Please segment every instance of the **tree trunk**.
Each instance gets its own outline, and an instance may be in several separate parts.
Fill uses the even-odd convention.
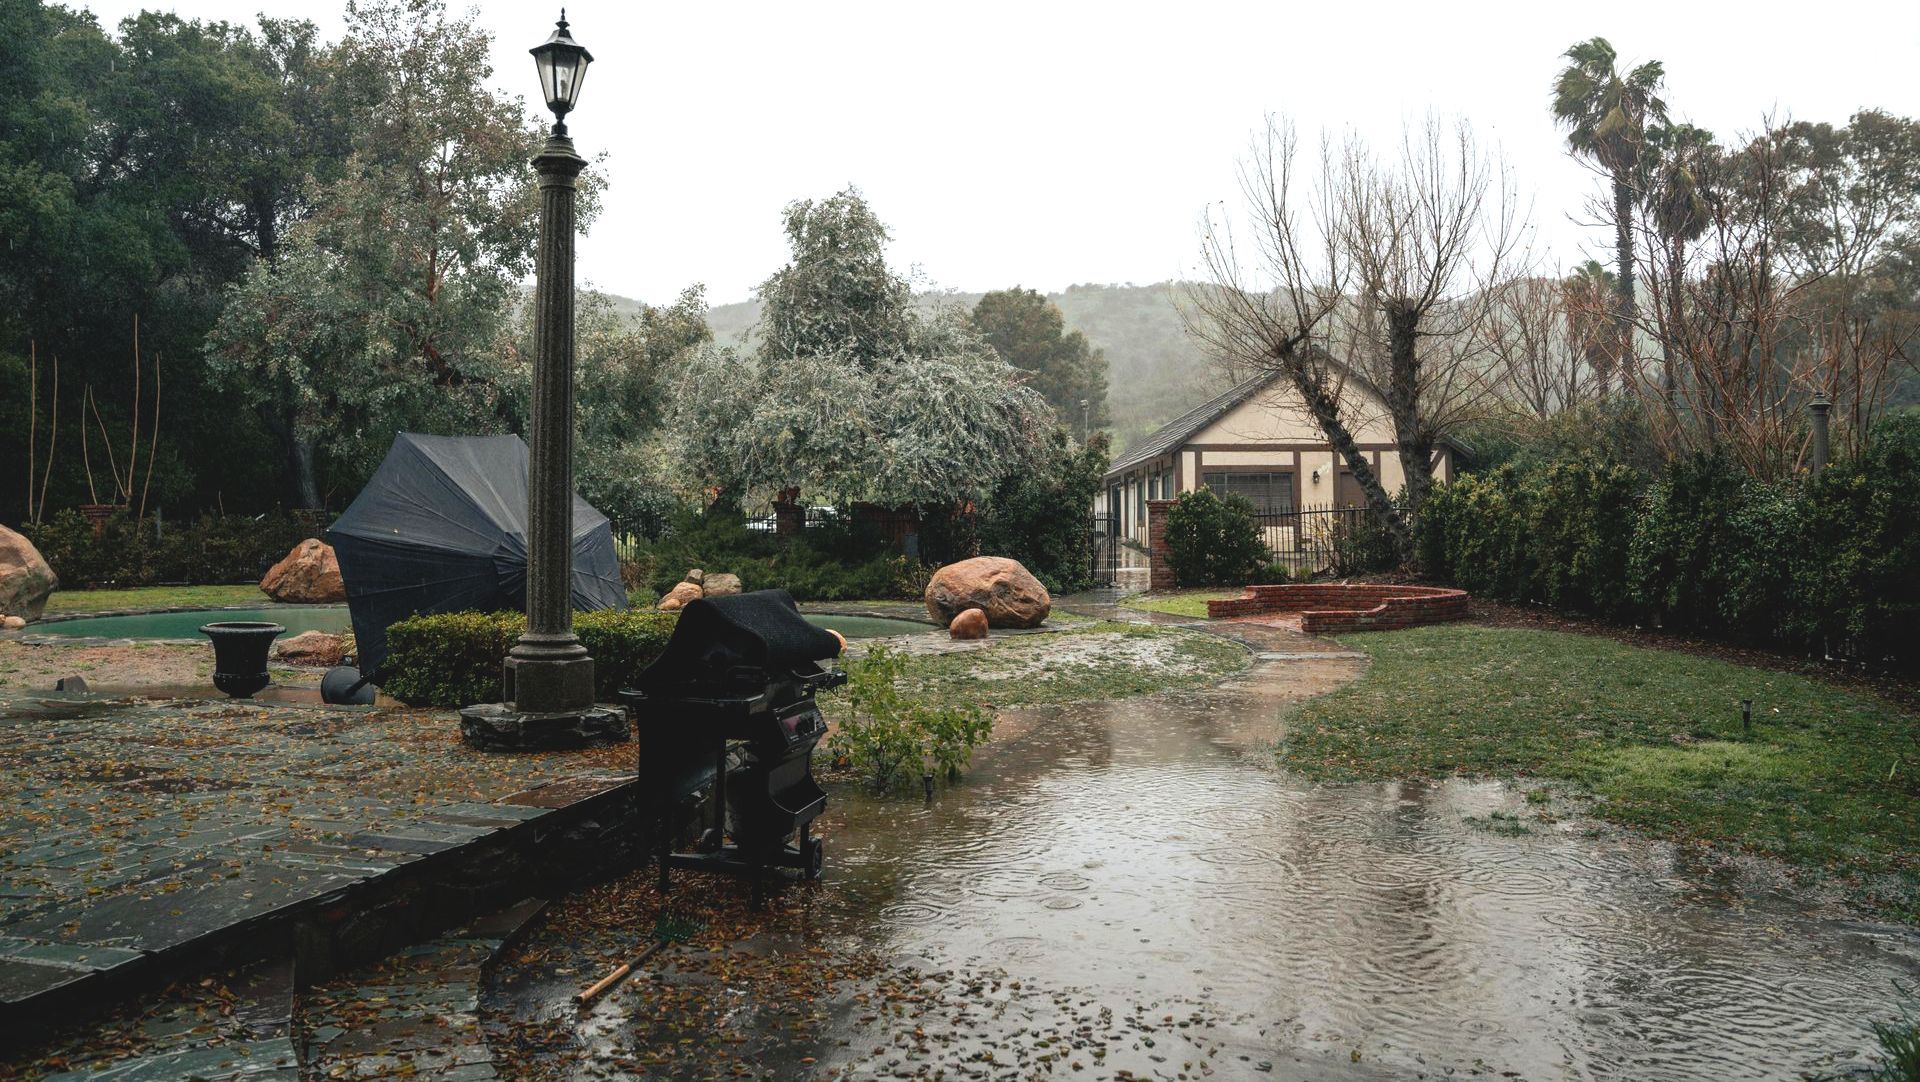
[[[1415,520],[1431,486],[1432,439],[1421,419],[1419,411],[1419,360],[1416,349],[1419,310],[1409,302],[1389,302],[1387,314],[1389,357],[1389,376],[1385,399],[1395,431],[1396,447],[1403,471],[1404,512],[1409,520]]]
[[[1291,342],[1275,349],[1279,369],[1290,378],[1311,414],[1331,445],[1344,461],[1371,508],[1380,516],[1394,542],[1397,553],[1403,563],[1410,563],[1413,556],[1413,537],[1408,521],[1391,499],[1353,435],[1340,418],[1337,398],[1319,375],[1336,362],[1316,347]],[[1318,355],[1311,358],[1301,355],[1302,350]]]
[[[1614,177],[1614,206],[1616,237],[1616,296],[1614,316],[1618,355],[1615,371],[1619,373],[1624,384],[1629,375],[1629,366],[1634,360],[1634,328],[1636,309],[1634,290],[1634,275],[1632,225],[1632,189],[1624,173],[1616,173]],[[1637,369],[1631,374],[1637,377]]]
[[[259,259],[271,263],[277,255],[278,240],[277,219],[277,209],[271,197],[261,196],[255,198],[254,205],[256,224],[256,240]]]
[[[283,480],[288,498],[299,508],[317,508],[322,506],[314,468],[315,440],[300,436],[293,419],[274,410],[262,409],[261,414],[263,423],[280,444],[283,467]]]

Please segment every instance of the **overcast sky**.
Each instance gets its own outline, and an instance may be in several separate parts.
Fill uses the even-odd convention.
[[[786,257],[779,212],[786,202],[859,185],[893,233],[891,260],[935,286],[977,291],[1019,284],[1050,291],[1078,282],[1153,282],[1194,272],[1198,216],[1209,202],[1234,198],[1234,164],[1268,111],[1289,115],[1307,138],[1324,127],[1386,143],[1429,112],[1466,118],[1508,157],[1550,260],[1572,264],[1608,238],[1575,222],[1595,179],[1568,157],[1547,112],[1548,89],[1568,45],[1596,34],[1610,38],[1626,63],[1662,59],[1674,113],[1722,134],[1754,128],[1768,111],[1839,123],[1861,106],[1920,115],[1920,3],[1832,0],[1787,4],[1616,0],[1607,4],[1263,3],[842,2],[688,3],[576,0],[568,5],[574,35],[596,56],[570,127],[583,153],[606,152],[606,211],[578,248],[582,279],[609,291],[656,302],[703,281],[714,304],[743,299]],[[528,49],[548,34],[558,4],[489,0],[478,16],[495,37],[495,84],[531,99],[536,85]],[[256,13],[311,18],[337,38],[345,0],[80,0],[110,26],[139,7],[170,8],[183,16],[250,22]]]

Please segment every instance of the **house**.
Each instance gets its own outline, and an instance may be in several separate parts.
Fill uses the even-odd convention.
[[[1357,507],[1366,504],[1359,485],[1312,418],[1291,383],[1277,373],[1266,372],[1193,409],[1129,447],[1109,469],[1095,507],[1095,516],[1117,516],[1118,535],[1146,545],[1147,501],[1171,498],[1204,485],[1219,493],[1236,493],[1248,498],[1262,515],[1287,515],[1309,507]],[[1404,479],[1390,419],[1378,389],[1354,375],[1343,388],[1342,401],[1357,442],[1389,493],[1398,492]],[[1438,447],[1431,467],[1436,480],[1451,480],[1461,445],[1448,441]]]

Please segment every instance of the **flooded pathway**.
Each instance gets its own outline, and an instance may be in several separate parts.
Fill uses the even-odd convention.
[[[1302,656],[1331,646],[1278,630],[1242,629],[1264,657],[1241,677],[1205,692],[1037,711],[979,756],[972,773],[928,804],[837,789],[821,828],[829,847],[825,882],[788,891],[784,910],[746,946],[764,969],[685,954],[564,1028],[604,1063],[630,1062],[662,1037],[657,1001],[698,987],[706,1027],[737,1027],[739,1058],[723,1063],[695,1056],[651,1067],[650,1076],[887,1077],[1275,1078],[1796,1079],[1865,1061],[1870,1020],[1894,1014],[1895,982],[1920,983],[1920,932],[1803,912],[1807,902],[1690,862],[1678,848],[1531,818],[1520,794],[1499,783],[1305,784],[1269,767],[1280,706],[1354,677],[1363,661]],[[563,1017],[556,1003],[580,984],[579,974],[511,968],[488,994],[495,1011]],[[805,1009],[779,1003],[759,978],[778,966],[838,968],[841,982],[809,989]],[[685,889],[727,891],[735,884],[689,880]]]

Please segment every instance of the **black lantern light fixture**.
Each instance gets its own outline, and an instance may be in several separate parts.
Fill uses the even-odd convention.
[[[553,131],[556,135],[566,135],[565,117],[577,103],[585,73],[593,58],[589,51],[572,39],[563,7],[555,29],[547,41],[529,51],[535,60],[543,92],[549,108],[555,115],[556,121]]]

